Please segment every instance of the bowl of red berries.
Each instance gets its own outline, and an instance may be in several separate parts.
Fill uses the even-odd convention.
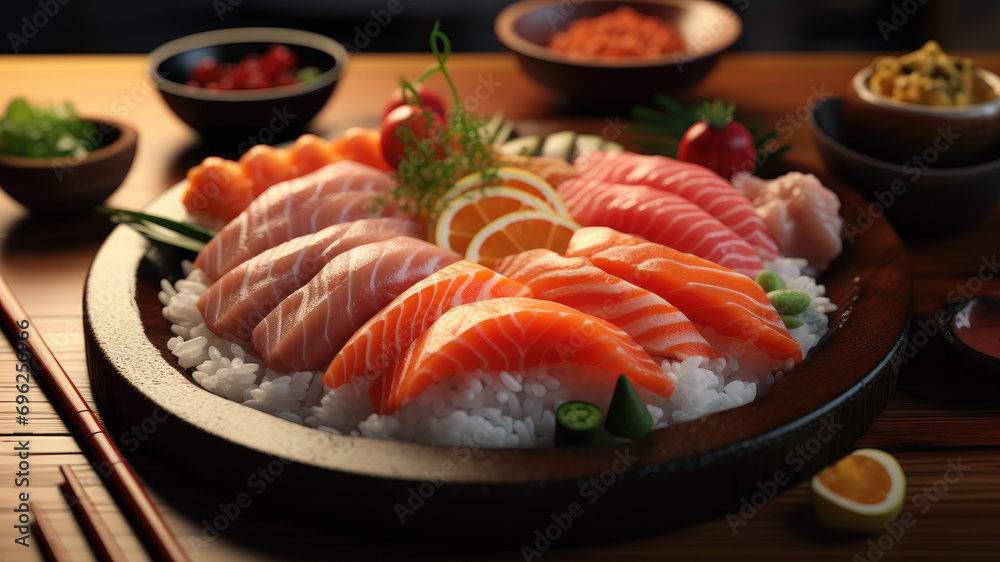
[[[148,73],[167,104],[179,118],[206,137],[235,137],[254,135],[255,143],[288,138],[302,131],[328,101],[349,60],[348,52],[340,43],[323,35],[300,30],[280,28],[233,28],[194,34],[162,44],[149,54],[147,62]]]

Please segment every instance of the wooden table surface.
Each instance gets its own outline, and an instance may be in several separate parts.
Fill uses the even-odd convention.
[[[885,449],[897,456],[909,480],[904,510],[911,525],[872,535],[844,536],[825,531],[811,518],[807,484],[800,484],[744,515],[745,525],[723,518],[657,536],[584,548],[553,548],[544,559],[620,560],[624,559],[909,560],[997,558],[1000,536],[1000,392],[977,386],[948,362],[938,338],[912,337],[918,351],[903,364],[896,392],[886,411],[856,446]],[[186,170],[208,155],[233,156],[234,146],[208,146],[171,113],[145,77],[141,56],[0,56],[0,105],[20,94],[38,101],[71,99],[83,114],[117,116],[139,129],[139,149],[130,174],[108,204],[138,209],[183,177]],[[194,560],[355,559],[522,559],[517,550],[481,552],[382,544],[336,534],[335,530],[291,524],[282,514],[248,508],[216,536],[208,522],[230,498],[201,487],[140,450],[126,454]],[[147,557],[77,445],[36,385],[31,386],[29,425],[15,423],[14,355],[6,341],[0,345],[0,486],[0,552],[6,560],[42,560],[37,535],[30,535],[27,548],[15,543],[20,491],[44,503],[76,561],[95,559],[57,487],[59,464],[75,465],[132,561]],[[110,227],[101,217],[57,224],[36,223],[7,195],[0,195],[0,269],[65,368],[90,399],[81,316],[84,273]],[[817,171],[828,184],[837,181],[824,172],[805,120],[810,105],[820,98],[842,95],[852,74],[872,59],[871,53],[789,54],[726,55],[706,81],[682,97],[686,100],[721,98],[736,103],[743,114],[779,131],[779,138],[794,145],[784,158],[789,168]],[[968,289],[980,292],[1000,289],[1000,278],[980,275],[983,259],[994,264],[1000,245],[1000,209],[998,205],[983,219],[953,234],[904,239],[913,272],[915,334],[929,332],[929,319],[945,305],[948,291]],[[587,117],[567,115],[558,99],[523,75],[511,55],[455,55],[449,66],[463,96],[471,96],[484,116],[501,108],[526,131],[568,128],[608,135],[627,129],[626,115]],[[356,56],[333,98],[313,123],[312,132],[331,137],[349,126],[376,126],[383,100],[400,76],[414,76],[431,60],[429,55],[361,55]],[[30,440],[30,483],[16,488],[18,442]],[[975,53],[982,66],[1000,72],[1000,53]],[[113,436],[125,435],[129,428],[109,428]]]

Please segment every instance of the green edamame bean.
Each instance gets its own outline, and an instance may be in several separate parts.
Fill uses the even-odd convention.
[[[792,329],[803,326],[804,322],[796,316],[783,314],[780,316],[785,325],[787,329]]]
[[[756,283],[761,286],[766,293],[787,288],[785,283],[781,277],[776,272],[768,270],[762,270],[755,279]]]
[[[794,315],[802,313],[809,308],[812,301],[811,297],[806,293],[792,289],[781,289],[768,292],[767,296],[778,313],[785,315]]]

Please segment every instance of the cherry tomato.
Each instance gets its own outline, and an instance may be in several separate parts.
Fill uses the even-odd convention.
[[[700,121],[691,126],[681,138],[678,149],[678,160],[699,164],[708,168],[728,180],[738,171],[753,172],[755,165],[756,149],[752,135],[742,124],[734,120],[730,120],[719,129],[706,121]]]
[[[276,44],[271,44],[261,60],[261,69],[266,73],[272,76],[276,76],[283,70],[288,70],[294,67],[297,61],[297,57],[289,48],[284,45]]]
[[[383,155],[387,163],[394,169],[398,169],[403,161],[407,157],[406,148],[411,146],[411,158],[431,158],[442,157],[442,149],[439,137],[446,129],[444,118],[435,112],[427,112],[418,105],[407,104],[396,107],[386,114],[382,121],[380,143]]]
[[[443,117],[447,114],[446,106],[441,96],[423,84],[419,83],[414,85],[422,105]],[[384,108],[383,115],[386,115],[397,107],[404,105],[408,103],[404,98],[403,89],[400,87],[394,90],[390,95]]]
[[[254,72],[250,72],[243,81],[243,88],[248,89],[256,89],[269,88],[273,85],[272,80],[268,75],[259,71]]]
[[[192,79],[202,84],[218,80],[220,75],[219,72],[219,66],[216,58],[211,56],[206,56],[196,62],[192,70]]]

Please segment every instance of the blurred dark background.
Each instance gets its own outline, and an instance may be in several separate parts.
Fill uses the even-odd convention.
[[[265,26],[293,27],[322,33],[344,43],[351,51],[427,51],[428,33],[435,19],[440,19],[456,51],[502,51],[492,32],[492,21],[497,12],[512,0],[166,0],[160,1],[114,0],[0,0],[0,28],[5,40],[0,43],[0,53],[144,53],[169,40],[186,34],[224,27]],[[1000,3],[995,0],[840,0],[817,2],[795,0],[727,0],[743,17],[745,31],[735,50],[892,50],[917,48],[928,38],[936,38],[945,49],[1000,49]],[[391,15],[389,6],[399,12]]]

